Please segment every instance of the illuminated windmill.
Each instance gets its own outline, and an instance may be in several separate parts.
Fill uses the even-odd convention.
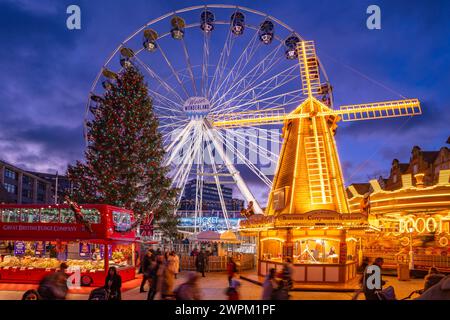
[[[244,112],[222,115],[213,119],[213,127],[241,127],[284,122],[283,135],[284,140],[279,158],[271,192],[267,204],[266,215],[291,214],[301,214],[316,210],[330,210],[341,213],[349,213],[348,203],[345,194],[344,182],[334,137],[338,121],[353,121],[418,115],[422,113],[418,99],[412,99],[343,106],[338,109],[331,109],[329,101],[319,98],[327,95],[331,89],[328,84],[321,85],[318,62],[313,41],[299,41],[297,47],[303,90],[307,97],[295,110],[288,114],[284,113],[282,109],[274,109],[263,111]]]

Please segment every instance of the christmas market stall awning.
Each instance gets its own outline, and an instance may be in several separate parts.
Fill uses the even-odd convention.
[[[197,234],[197,240],[199,241],[212,242],[216,242],[220,241],[220,235],[218,232],[212,231],[204,231]]]
[[[225,232],[221,234],[217,232],[213,231],[203,231],[205,232],[200,232],[197,236],[197,241],[201,242],[205,242],[226,243],[240,243],[240,242],[236,237],[236,236],[233,232],[229,231],[225,231]]]
[[[236,236],[232,231],[228,230],[226,231],[220,235],[220,238],[221,242],[230,243],[238,243],[242,242],[238,240]]]

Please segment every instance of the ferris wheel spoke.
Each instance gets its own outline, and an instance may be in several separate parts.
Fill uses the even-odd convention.
[[[282,142],[280,133],[277,129],[276,132],[276,136],[278,137],[277,139],[273,138],[270,138],[266,135],[259,135],[258,139],[264,140],[269,142],[278,143]],[[262,132],[264,130],[259,127],[249,126],[247,126],[246,129],[250,129],[259,130],[259,132]],[[271,133],[271,137],[275,132],[273,131],[268,131]],[[222,129],[225,130],[231,130],[229,129]],[[265,132],[267,132],[266,130]]]
[[[230,229],[230,227],[226,205],[223,197],[222,188],[220,184],[219,175],[214,160],[211,148],[211,144],[208,140],[206,143],[207,144],[207,148],[211,161],[212,168],[213,170],[213,174],[216,185],[217,190],[219,195],[219,199],[221,204],[222,210],[228,230]]]
[[[212,89],[217,89],[217,83],[222,79],[224,71],[228,63],[230,55],[234,42],[235,38],[231,31],[231,25],[227,33],[227,37],[224,43],[224,45],[221,51],[218,63],[217,63],[208,91],[208,96],[211,96]]]
[[[195,139],[195,145],[192,149],[192,151],[189,157],[187,162],[187,166],[183,166],[183,175],[179,181],[178,185],[177,183],[177,188],[182,190],[180,190],[180,192],[178,200],[178,206],[176,207],[179,207],[181,201],[182,195],[183,197],[185,187],[187,183],[188,177],[189,179],[189,174],[192,168],[195,159],[197,154],[198,153],[201,146],[201,139],[198,139],[199,130],[195,130],[197,131],[195,135],[193,136]]]
[[[264,182],[267,186],[271,188],[272,186],[272,181],[265,176],[256,166],[252,163],[236,148],[233,145],[229,144],[226,145],[230,147],[237,157],[239,159],[256,175],[260,178],[262,182]],[[219,131],[217,136],[222,145],[226,144],[224,138],[220,132]]]
[[[279,50],[283,47],[283,43],[281,43],[277,46],[258,63],[252,69],[247,72],[241,77],[237,76],[236,78],[227,89],[214,103],[215,105],[219,104],[228,96],[234,96],[239,88],[242,84],[246,87],[255,83],[259,79],[272,69],[281,61],[285,58],[279,55]]]
[[[209,37],[208,33],[204,32],[203,31],[204,36],[203,47],[203,51],[202,70],[201,89],[203,97],[207,97],[208,77],[208,73],[209,53]]]
[[[168,92],[172,93],[180,102],[182,104],[184,103],[184,99],[175,91],[171,85],[170,85],[165,81],[154,71],[144,62],[136,56],[134,58],[136,59],[143,68],[150,76],[151,77],[158,81],[159,84]]]
[[[162,105],[168,109],[172,112],[180,113],[184,114],[184,110],[183,112],[182,109],[181,105],[168,97],[154,90],[149,88],[148,90],[150,94],[152,94],[155,101]]]
[[[188,123],[188,125],[184,128],[182,129],[172,141],[172,142],[166,149],[167,154],[169,154],[169,158],[166,160],[165,165],[169,165],[174,159],[177,155],[180,150],[188,140],[190,136],[190,132],[193,126],[194,126],[194,122],[192,121]],[[173,132],[169,132],[170,135]]]
[[[203,178],[204,166],[204,137],[203,130],[201,130],[200,137],[201,142],[200,147],[197,158],[196,171],[197,169],[196,176],[196,184],[195,207],[195,232],[197,228],[197,220],[198,216],[202,217],[203,201],[203,184],[204,176]]]
[[[191,164],[191,166],[193,161],[189,161],[192,157],[192,153],[194,152],[196,148],[197,142],[195,139],[198,133],[198,129],[196,128],[195,127],[193,135],[188,140],[183,143],[183,147],[187,149],[177,160],[179,161],[178,165],[178,169],[173,177],[173,183],[175,183],[176,187],[179,187],[180,182],[179,178],[184,176],[186,173],[186,166],[187,166]],[[171,154],[177,156],[178,156],[178,152],[182,150],[177,149]]]
[[[258,31],[257,29],[252,38],[247,45],[233,66],[229,71],[226,77],[220,83],[213,96],[210,100],[214,102],[221,89],[224,85],[226,89],[229,82],[234,80],[236,78],[234,75],[235,70],[240,70],[243,63],[247,64],[248,62],[260,46],[262,44],[258,40]]]
[[[243,91],[231,99],[230,99],[218,106],[220,108],[225,112],[229,112],[236,109],[236,107],[230,107],[226,108],[224,103],[231,104],[231,102],[237,102],[237,104],[248,95],[259,90],[252,99],[259,99],[264,96],[271,92],[276,90],[282,87],[288,83],[299,78],[300,74],[296,70],[296,64],[284,70],[283,72],[276,74],[268,79],[263,81],[255,86]]]
[[[256,147],[257,153],[259,155],[261,155],[259,151],[260,150],[267,154],[268,154],[272,157],[267,158],[265,158],[272,162],[277,163],[278,155],[269,150],[254,142],[253,139],[246,139],[248,138],[252,138],[259,139],[259,134],[251,134],[250,130],[246,130],[246,135],[241,134],[243,133],[238,133],[237,130],[227,130],[226,132],[226,136],[230,135],[234,136],[238,139],[237,140],[241,139],[241,145],[245,147],[245,141],[247,141],[252,145]],[[256,131],[258,131],[255,129],[251,129]]]
[[[238,109],[241,111],[244,111],[251,107],[256,105],[258,110],[264,110],[277,109],[287,106],[297,100],[299,100],[299,95],[304,91],[301,89],[296,89],[298,90],[293,90],[285,93],[279,94],[269,97],[258,99],[250,98],[244,103],[233,106],[233,108]],[[258,105],[265,104],[270,106],[266,108],[262,108]],[[212,114],[216,114],[220,112],[220,110],[216,110],[211,112]]]
[[[159,48],[158,52],[159,51],[163,57],[166,63],[170,69],[172,73],[184,92],[187,98],[190,96],[190,95],[186,89],[184,84],[181,80],[178,73],[177,72],[168,58],[165,52],[161,46],[161,44],[158,44]]]
[[[184,38],[182,40],[182,44],[185,58],[191,80],[193,85],[193,90],[194,88],[195,95],[197,95],[197,89],[194,75],[193,71],[192,66],[187,48]]]

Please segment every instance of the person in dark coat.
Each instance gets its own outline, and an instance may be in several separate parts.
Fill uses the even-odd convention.
[[[440,273],[439,272],[436,267],[431,267],[429,270],[428,274],[424,279],[425,282],[423,292],[422,290],[422,294],[424,292],[442,280],[445,276],[444,274]]]
[[[142,261],[142,270],[143,276],[140,287],[140,292],[146,292],[144,289],[145,284],[150,281],[150,266],[152,257],[152,253],[151,251],[147,251],[147,253],[144,257]]]
[[[159,277],[161,273],[162,268],[164,268],[163,259],[161,255],[157,257],[156,256],[156,260],[151,260],[150,267],[149,275],[151,283],[151,285],[148,293],[147,300],[154,300],[159,288],[158,284],[160,281]]]
[[[206,258],[206,256],[204,250],[202,249],[196,258],[196,264],[197,272],[202,273],[202,277],[205,277]]]
[[[105,280],[105,284],[104,288],[108,291],[108,300],[121,300],[121,291],[122,281],[121,276],[117,273],[117,269],[114,267],[110,267],[108,271],[108,274]]]

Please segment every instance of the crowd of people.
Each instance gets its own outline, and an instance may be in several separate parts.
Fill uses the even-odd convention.
[[[188,272],[183,283],[175,289],[175,281],[180,271],[180,257],[173,251],[161,252],[160,248],[156,251],[150,248],[141,259],[140,268],[142,279],[140,286],[140,293],[147,292],[144,287],[148,287],[147,301],[157,298],[168,300],[198,300],[202,299],[199,281],[205,274],[208,263],[208,254],[203,250],[193,252],[195,259],[196,272]],[[24,293],[23,300],[65,300],[68,290],[68,283],[67,264],[61,263],[59,270],[44,277],[41,281],[37,290],[29,290]],[[288,300],[293,287],[291,259],[287,258],[279,273],[275,268],[270,269],[262,285],[262,300]],[[372,274],[368,268],[370,265],[378,267],[381,272],[385,261],[379,256],[371,265],[366,258],[360,267],[361,276],[360,281],[361,289],[355,293],[353,299],[357,299],[360,294],[364,294],[365,300],[396,300],[395,292],[393,286],[387,286],[380,273],[379,278],[380,287],[370,286],[368,279]],[[413,292],[419,296],[418,300],[450,300],[450,276],[441,273],[433,266],[424,280],[424,288]],[[104,286],[91,291],[89,299],[94,300],[121,300],[122,279],[115,267],[110,267],[106,276]],[[227,283],[224,280],[225,294],[229,300],[240,300],[240,293],[241,283],[238,279],[238,265],[231,255],[227,264]]]

